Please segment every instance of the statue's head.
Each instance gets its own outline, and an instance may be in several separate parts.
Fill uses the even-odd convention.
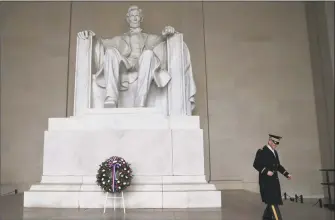
[[[130,6],[126,15],[127,16],[126,19],[129,24],[130,27],[135,28],[140,27],[140,25],[143,20],[143,18],[142,9],[135,5],[131,6]]]

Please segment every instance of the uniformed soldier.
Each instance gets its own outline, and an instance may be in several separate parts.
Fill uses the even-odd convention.
[[[258,150],[256,154],[253,166],[259,173],[259,180],[260,192],[262,200],[267,206],[264,212],[263,216],[263,220],[269,219],[282,220],[282,217],[278,206],[283,204],[280,185],[278,174],[278,172],[284,175],[287,179],[291,179],[291,176],[286,170],[280,163],[279,157],[277,152],[275,149],[279,144],[279,142],[282,137],[270,134],[269,135],[268,144],[263,147],[263,148]]]

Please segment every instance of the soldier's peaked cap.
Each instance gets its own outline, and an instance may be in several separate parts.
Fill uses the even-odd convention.
[[[281,139],[283,138],[280,136],[275,135],[271,134],[269,134],[269,138],[272,139],[279,141]]]

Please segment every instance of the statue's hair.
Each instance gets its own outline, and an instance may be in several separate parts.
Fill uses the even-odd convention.
[[[142,21],[143,17],[142,8],[141,10],[138,6],[134,5],[133,5],[128,8],[128,12],[127,12],[126,16],[129,17],[131,11],[133,11],[137,10],[139,13]]]

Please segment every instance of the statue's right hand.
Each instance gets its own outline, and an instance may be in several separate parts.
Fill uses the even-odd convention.
[[[87,39],[91,36],[95,36],[95,33],[94,32],[89,30],[85,30],[85,31],[78,32],[77,36],[82,39]]]

